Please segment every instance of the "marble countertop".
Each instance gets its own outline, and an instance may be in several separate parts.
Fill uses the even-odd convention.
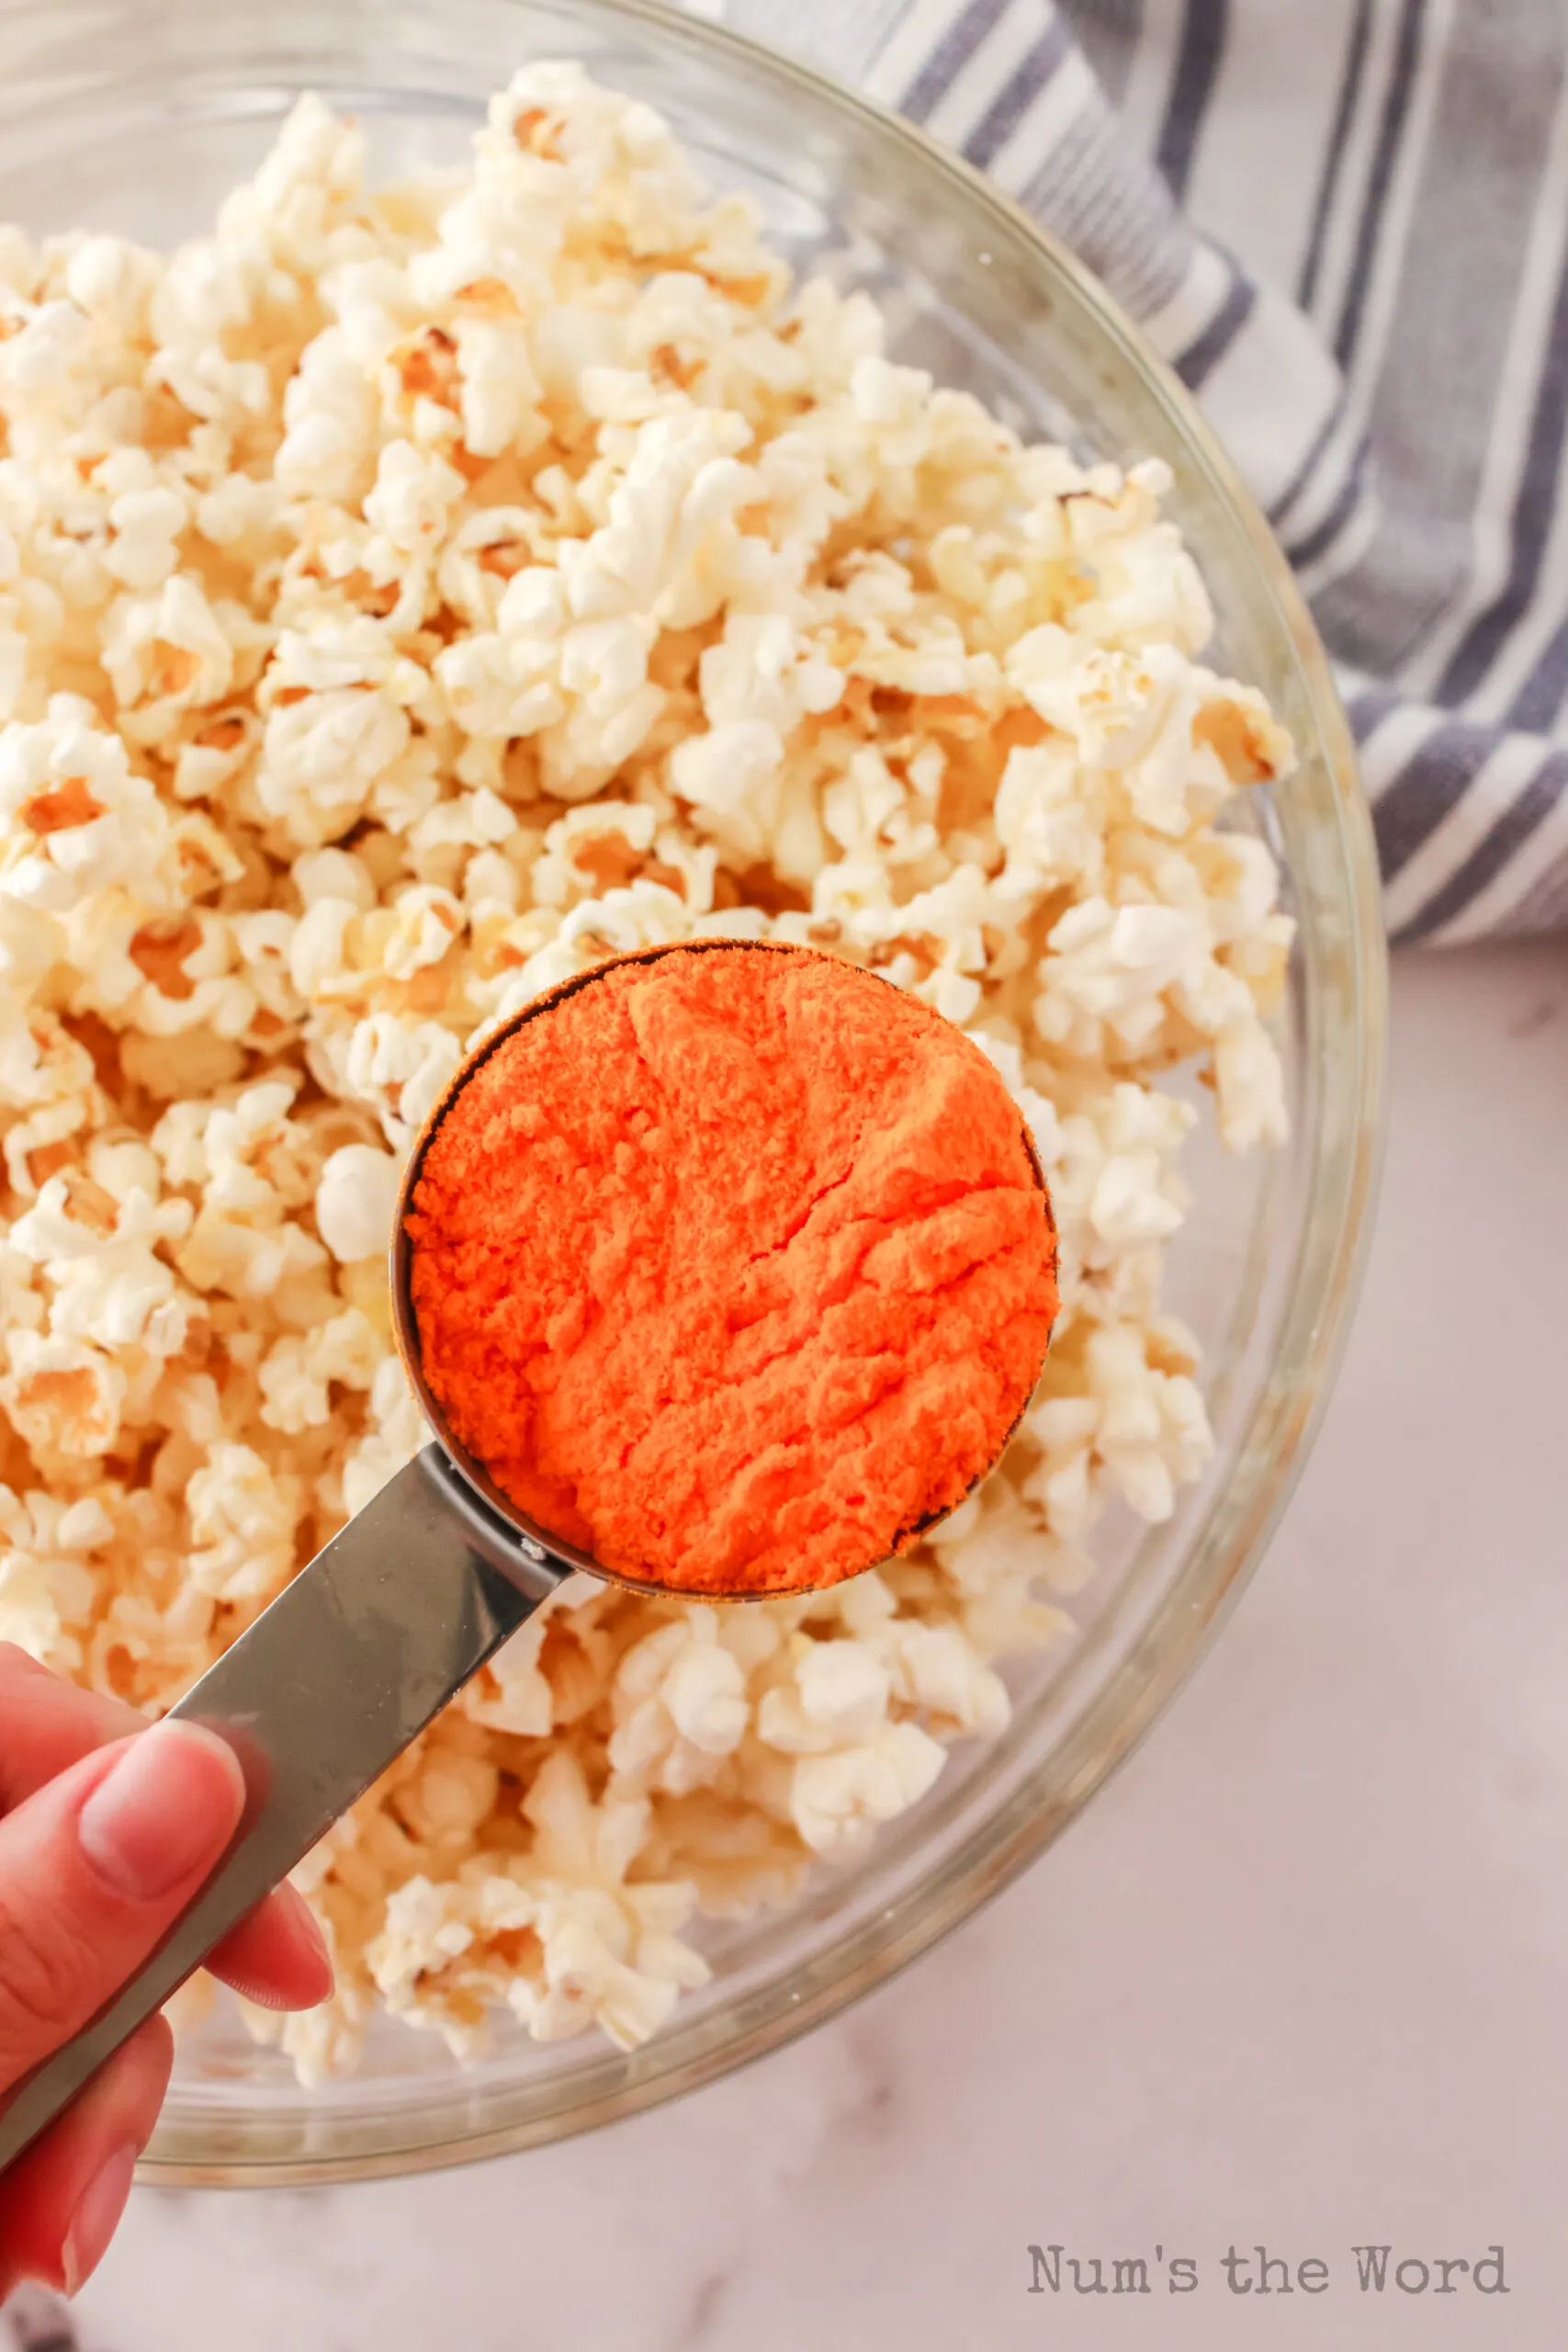
[[[806,2042],[682,2104],[558,2149],[419,2181],[296,2195],[138,2194],[120,2240],[67,2324],[39,2305],[12,2331],[39,2352],[1000,2352],[1055,2342],[1077,2352],[1259,2352],[1333,2346],[1337,2352],[1560,2352],[1568,2334],[1561,2185],[1568,2176],[1568,1587],[1561,1531],[1568,1428],[1560,1336],[1568,1329],[1568,950],[1555,946],[1405,960],[1396,975],[1393,1125],[1381,1223],[1360,1317],[1325,1428],[1270,1557],[1201,1670],[1152,1739],[1043,1864],[899,1982]],[[1083,2261],[1146,2258],[1152,2293],[1030,2292],[1032,2244]],[[1385,2290],[1359,2288],[1355,2245],[1391,2245]],[[1258,2245],[1292,2264],[1292,2291],[1256,2292]],[[1419,2267],[1481,2260],[1501,2245],[1504,2263],[1472,2277]]]

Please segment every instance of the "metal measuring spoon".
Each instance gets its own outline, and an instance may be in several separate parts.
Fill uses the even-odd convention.
[[[412,1250],[404,1227],[427,1149],[457,1092],[515,1030],[620,965],[722,948],[785,955],[803,953],[780,943],[715,939],[647,950],[596,966],[535,1000],[482,1040],[457,1072],[413,1147],[400,1191],[391,1254],[392,1317],[401,1360],[434,1437],[309,1564],[171,1713],[218,1731],[240,1758],[248,1797],[226,1858],[152,1957],[88,2026],[0,2102],[0,2170],[17,2159],[65,2109],[119,2045],[174,1995],[225,1935],[277,1885],[546,1599],[578,1569],[646,1593],[679,1590],[615,1573],[525,1515],[457,1440],[424,1376],[411,1285]],[[698,1594],[703,1600],[776,1598],[771,1593]],[[1045,1183],[1021,1120],[1027,1153],[1043,1193]]]

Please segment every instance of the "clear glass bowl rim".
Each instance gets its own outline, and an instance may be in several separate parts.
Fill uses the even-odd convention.
[[[793,89],[915,154],[936,191],[947,188],[974,217],[987,215],[1035,250],[1044,281],[1063,281],[1171,424],[1244,534],[1264,589],[1292,641],[1331,783],[1345,879],[1347,934],[1340,946],[1350,1017],[1338,1024],[1337,1115],[1329,1136],[1314,1136],[1299,1283],[1275,1358],[1296,1333],[1289,1394],[1266,1397],[1253,1417],[1271,1416],[1272,1442],[1253,1468],[1245,1510],[1224,1543],[1211,1542],[1213,1506],[1128,1660],[1123,1658],[1065,1742],[945,1865],[908,1891],[885,1917],[879,1935],[838,1966],[832,1944],[815,1962],[807,1989],[773,1985],[760,2018],[756,1996],[744,2041],[683,2051],[678,2024],[637,2055],[638,2064],[568,2111],[518,2116],[431,2144],[282,2160],[258,2154],[208,2161],[151,2148],[137,2177],[158,2186],[292,2186],[385,2177],[466,2163],[566,2137],[664,2102],[788,2044],[894,1976],[1006,1886],[1059,1835],[1146,1733],[1186,1679],[1265,1551],[1320,1425],[1364,1270],[1381,1157],[1387,1016],[1387,967],[1375,843],[1357,780],[1352,741],[1315,628],[1282,554],[1238,474],[1189,393],[1089,270],[1050,232],[971,166],[923,131],[830,76],[716,23],[678,13],[657,0],[595,0],[596,13],[767,72],[785,99]]]

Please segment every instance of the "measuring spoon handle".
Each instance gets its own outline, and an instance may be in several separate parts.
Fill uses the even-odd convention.
[[[12,2162],[62,2113],[101,2064],[179,1987],[230,1930],[281,1881],[571,1570],[536,1544],[526,1546],[467,1486],[436,1444],[428,1444],[343,1529],[172,1711],[217,1731],[234,1749],[245,1776],[247,1802],[233,1840],[212,1876],[141,1970],[83,2030],[0,2100],[0,2171]]]

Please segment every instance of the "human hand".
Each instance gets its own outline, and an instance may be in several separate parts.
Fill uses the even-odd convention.
[[[239,1761],[217,1735],[183,1722],[149,1727],[130,1707],[70,1688],[15,1646],[0,1643],[0,2098],[84,2027],[152,1951],[214,1869],[238,1826],[245,1793]],[[125,2206],[134,2163],[151,2134],[168,2082],[174,2041],[166,2021],[152,2018],[99,2070],[77,2100],[0,2179],[0,2302],[23,2278],[73,2293],[100,2260]],[[252,2001],[284,2009],[313,2007],[332,1990],[327,1949],[304,1900],[287,1885],[269,1897],[219,1946],[207,1964]]]

